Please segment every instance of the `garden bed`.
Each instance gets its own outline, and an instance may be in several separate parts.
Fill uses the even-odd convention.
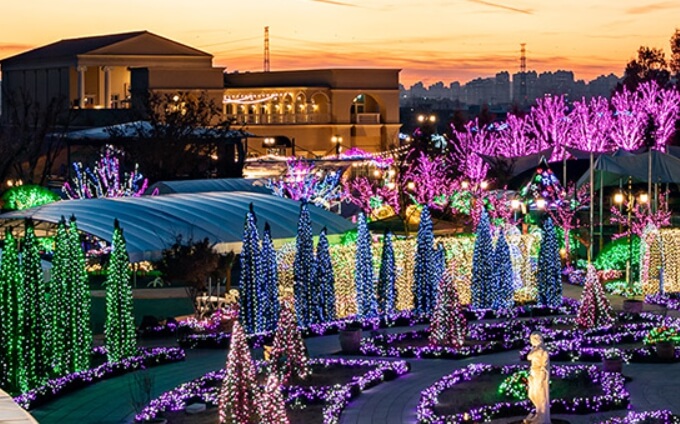
[[[403,361],[350,360],[333,358],[335,359],[310,359],[310,365],[314,372],[308,381],[293,381],[291,385],[282,386],[287,408],[287,414],[291,423],[307,423],[311,422],[338,423],[340,414],[349,401],[360,394],[364,390],[385,381],[392,380],[408,372],[409,364]],[[191,416],[190,423],[213,423],[217,421],[217,400],[224,377],[225,370],[219,370],[182,385],[171,391],[165,393],[151,402],[136,418],[139,421],[162,417],[173,423],[188,422],[185,410],[187,405],[198,402],[204,403],[209,407],[202,414]],[[261,361],[257,363],[260,374],[266,363]]]
[[[534,407],[528,399],[515,401],[509,398],[500,398],[497,392],[499,383],[506,377],[520,370],[527,370],[527,366],[508,366],[502,367],[483,364],[472,364],[444,377],[423,391],[417,409],[418,420],[422,423],[466,423],[518,416],[526,416]],[[558,414],[585,414],[617,409],[624,409],[629,403],[629,394],[624,387],[624,379],[621,374],[603,372],[593,365],[552,365],[551,370],[551,412]]]

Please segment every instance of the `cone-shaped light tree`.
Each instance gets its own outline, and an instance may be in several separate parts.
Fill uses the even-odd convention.
[[[16,240],[9,229],[5,233],[5,240],[0,268],[0,337],[2,341],[0,344],[2,373],[0,385],[9,392],[24,392],[28,390],[27,377],[23,361],[23,310],[25,293]]]
[[[265,295],[262,291],[263,283],[263,273],[260,267],[261,263],[260,258],[260,242],[256,222],[257,220],[252,203],[245,219],[240,260],[241,270],[239,283],[240,319],[243,327],[247,334],[251,334],[259,332],[265,331],[265,319],[263,310],[266,306]]]
[[[386,230],[383,240],[383,244],[379,274],[378,285],[378,295],[379,309],[380,313],[387,315],[395,312],[396,300],[395,285],[396,279],[394,250],[392,240],[392,233]]]
[[[93,340],[91,325],[91,297],[89,287],[85,255],[82,247],[75,216],[71,216],[69,230],[69,258],[70,280],[69,289],[71,296],[69,307],[73,310],[70,315],[70,339],[72,343],[69,353],[72,358],[69,362],[71,366],[70,372],[84,371],[90,367],[90,363]]]
[[[358,217],[357,226],[358,231],[356,244],[355,267],[355,284],[357,295],[357,316],[364,318],[374,317],[377,316],[377,304],[374,279],[372,248],[372,242],[371,235],[368,228],[366,218],[364,214],[360,213]]]
[[[114,228],[112,238],[112,247],[105,284],[106,294],[106,318],[104,330],[108,362],[118,362],[127,357],[135,355],[137,351],[135,335],[135,328],[133,310],[133,299],[129,268],[130,263],[123,231],[117,219],[114,222]]]
[[[289,422],[286,413],[285,402],[282,394],[279,380],[276,373],[271,373],[268,377],[264,388],[258,400],[258,407],[260,423],[281,424],[288,424]]]
[[[265,331],[271,331],[275,330],[277,324],[279,313],[279,295],[278,274],[276,256],[272,238],[270,225],[266,221],[262,240],[261,261],[264,291],[263,304],[261,307],[263,311],[263,318],[265,322]]]
[[[466,321],[457,292],[454,281],[450,272],[445,272],[440,280],[438,290],[437,303],[432,317],[429,341],[430,345],[444,347],[459,348],[463,346],[466,334]]]
[[[420,222],[417,235],[414,271],[414,308],[416,313],[423,314],[431,314],[435,303],[437,279],[437,259],[434,250],[434,239],[433,226],[428,206],[423,206],[420,217]]]
[[[70,329],[71,314],[75,312],[70,307],[70,299],[72,295],[69,289],[71,275],[69,251],[69,235],[63,215],[57,227],[55,242],[55,248],[52,263],[52,269],[49,287],[49,295],[51,347],[51,365],[55,375],[60,375],[72,369],[71,358],[67,349],[73,347],[73,342],[70,338],[71,327]]]
[[[295,306],[298,323],[302,326],[308,326],[315,322],[315,315],[314,310],[317,297],[316,278],[316,264],[314,252],[313,235],[311,218],[307,203],[302,201],[296,239],[296,252],[294,260],[294,284]]]
[[[503,231],[501,231],[498,237],[494,254],[494,270],[495,288],[493,309],[505,309],[510,308],[514,305],[513,272],[509,246]]]
[[[245,332],[237,320],[233,326],[230,347],[225,368],[226,372],[219,397],[219,423],[224,424],[248,424],[261,421],[257,419],[257,408],[256,404],[258,392],[255,369],[251,356]]]
[[[560,306],[562,301],[561,269],[561,263],[559,255],[559,245],[555,228],[552,219],[548,217],[544,221],[538,261],[537,281],[538,295],[538,304],[555,308]]]
[[[575,321],[580,327],[587,328],[609,325],[614,324],[614,314],[612,308],[601,284],[594,266],[588,264],[586,279],[581,299],[581,305],[578,311]]]
[[[50,370],[49,321],[46,284],[44,282],[38,243],[35,233],[32,220],[25,220],[25,235],[22,253],[22,263],[24,294],[23,301],[23,317],[22,321],[23,341],[22,351],[25,370],[29,387],[34,388],[44,383]]]
[[[317,284],[319,292],[318,306],[316,309],[318,313],[317,321],[321,322],[326,322],[335,320],[336,316],[335,299],[335,280],[331,257],[329,248],[329,244],[326,233],[326,228],[324,227],[320,234],[317,246],[317,256],[316,260],[317,264]]]
[[[270,358],[273,368],[276,372],[282,384],[288,383],[291,378],[304,379],[310,374],[307,352],[302,336],[297,326],[293,307],[289,301],[284,301],[282,305],[278,325],[274,337]]]
[[[483,209],[477,229],[473,253],[471,292],[471,308],[476,309],[492,308],[493,292],[489,287],[493,285],[494,275],[494,251],[490,228],[488,213]]]

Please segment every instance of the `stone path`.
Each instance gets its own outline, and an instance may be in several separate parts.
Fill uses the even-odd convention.
[[[419,399],[420,391],[444,375],[474,362],[497,364],[515,363],[519,361],[518,350],[460,360],[407,359],[412,365],[412,372],[397,380],[384,383],[368,390],[349,404],[342,415],[341,424],[416,423],[415,410]],[[76,423],[81,424],[95,423],[110,424],[129,423],[134,415],[130,393],[134,383],[134,373],[99,383],[66,396],[33,411],[33,416],[42,424]],[[680,364],[657,365],[653,364],[626,364],[623,373],[633,380],[626,385],[631,394],[632,408],[636,410],[669,409],[680,414]],[[209,371],[223,367],[226,359],[226,350],[196,350],[187,352],[186,362],[161,366],[146,371],[154,377],[155,383],[154,397],[184,382],[198,377]],[[307,339],[308,350],[312,356],[326,356],[340,351],[337,335]],[[608,416],[625,414],[621,411],[612,413],[581,416],[565,415],[555,416],[576,424],[595,423]],[[565,286],[565,296],[580,298],[580,287]],[[612,295],[611,300],[615,309],[621,309],[622,298]],[[659,309],[645,304],[645,310],[655,310]],[[497,420],[497,424],[510,420]]]

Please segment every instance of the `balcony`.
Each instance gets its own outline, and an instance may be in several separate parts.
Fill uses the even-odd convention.
[[[227,118],[233,119],[238,123],[242,123],[250,125],[266,125],[315,124],[326,124],[331,122],[330,114],[310,113],[312,114],[301,113],[303,114],[245,114],[227,115]]]
[[[352,120],[354,124],[365,125],[369,125],[380,124],[380,113],[358,113],[352,116]]]

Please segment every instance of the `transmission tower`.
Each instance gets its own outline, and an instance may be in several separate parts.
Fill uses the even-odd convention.
[[[521,43],[520,69],[520,97],[522,104],[527,104],[527,86],[526,63],[526,43]]]
[[[265,25],[264,32],[264,72],[269,72],[270,70],[270,58],[269,35],[269,27]]]

